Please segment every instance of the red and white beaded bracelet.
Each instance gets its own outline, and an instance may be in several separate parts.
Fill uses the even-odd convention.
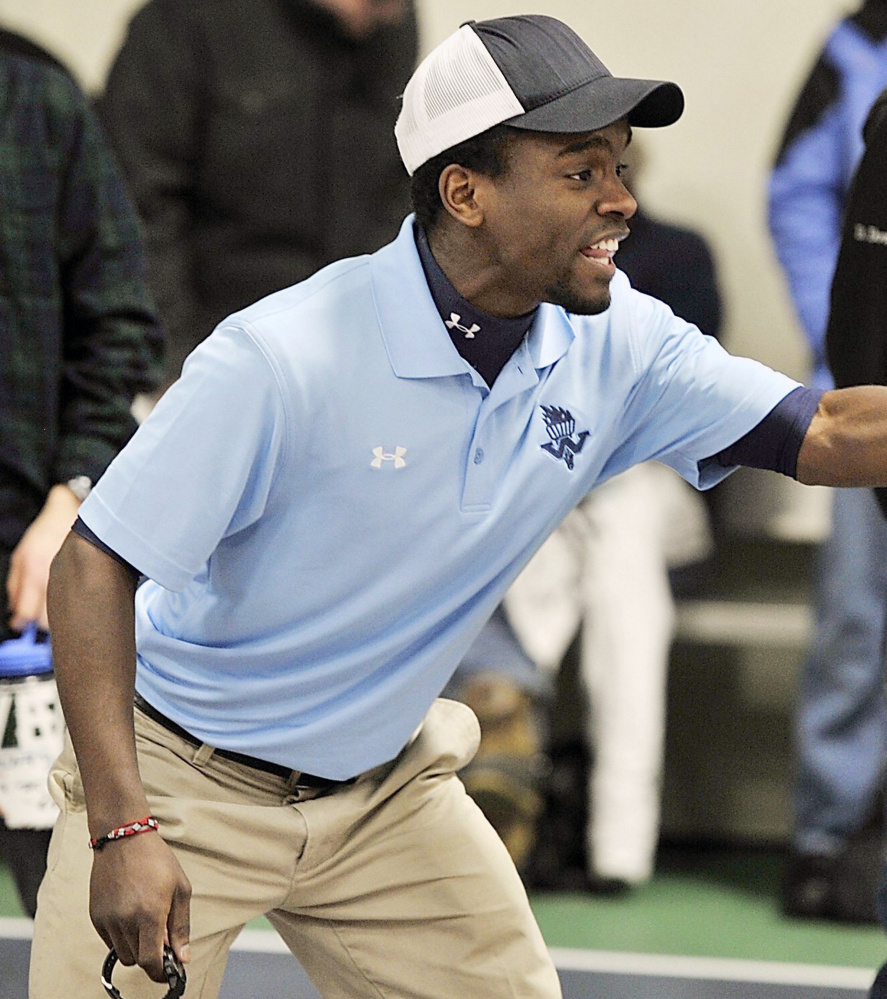
[[[159,830],[159,824],[156,818],[150,815],[140,819],[115,828],[105,835],[97,838],[91,838],[88,843],[91,850],[99,850],[109,842],[146,832]]]

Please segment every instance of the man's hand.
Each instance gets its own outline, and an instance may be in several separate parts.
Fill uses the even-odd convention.
[[[809,426],[798,455],[797,479],[804,484],[849,487],[887,486],[887,386],[867,385],[827,391],[821,398],[818,409]]]
[[[24,630],[32,621],[44,630],[48,630],[46,596],[50,565],[76,518],[80,501],[66,485],[57,485],[51,490],[41,511],[28,528],[11,554],[10,567],[6,583],[11,628],[16,631]]]
[[[91,836],[100,840],[114,829],[150,814],[151,808],[140,777],[133,721],[133,699],[136,662],[134,601],[138,576],[102,549],[71,532],[53,562],[49,588],[54,668],[60,699],[79,765]],[[189,962],[189,933],[190,883],[171,850],[157,832],[149,831],[108,842],[94,853],[90,893],[90,917],[103,942],[115,951],[122,965],[139,965],[154,980],[163,984],[163,943],[168,942],[181,964]]]
[[[156,982],[163,983],[167,981],[163,968],[163,944],[168,941],[180,963],[187,964],[190,960],[189,936],[190,932],[189,909],[191,886],[184,872],[170,849],[157,833],[149,832],[108,843],[95,854],[91,879],[90,913],[93,924],[107,946],[116,950],[120,963],[127,966],[138,965]]]

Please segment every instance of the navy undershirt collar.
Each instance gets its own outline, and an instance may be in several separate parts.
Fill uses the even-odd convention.
[[[487,385],[491,386],[530,328],[535,318],[537,310],[512,318],[493,317],[474,307],[457,292],[433,256],[424,230],[417,223],[414,227],[415,240],[424,272],[434,301],[454,345],[459,353],[484,379]]]

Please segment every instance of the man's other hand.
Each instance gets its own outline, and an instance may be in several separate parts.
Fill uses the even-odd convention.
[[[41,629],[48,630],[46,596],[50,565],[76,518],[80,501],[66,485],[58,485],[52,488],[41,511],[25,532],[12,552],[6,585],[11,629],[21,631],[35,621]]]

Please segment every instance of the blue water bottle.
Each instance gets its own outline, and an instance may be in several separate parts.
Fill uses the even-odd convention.
[[[53,671],[50,638],[31,624],[19,637],[0,642],[0,813],[9,828],[49,828],[54,822],[57,812],[46,786],[50,766],[62,748],[64,727]]]

